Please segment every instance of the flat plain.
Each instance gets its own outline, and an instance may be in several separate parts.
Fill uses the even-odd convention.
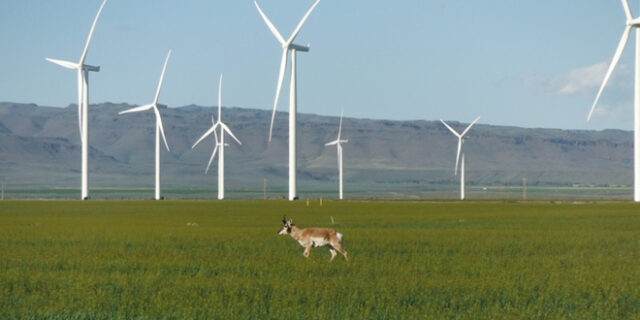
[[[318,200],[304,201],[107,201],[0,201],[0,319],[440,319],[640,319],[640,206],[629,202],[561,203],[539,202],[479,202],[325,201],[321,207]],[[344,245],[352,259],[347,263],[340,255],[330,264],[327,248],[314,248],[309,259],[302,257],[303,248],[288,236],[276,236],[284,214],[301,227],[333,227],[345,235]]]

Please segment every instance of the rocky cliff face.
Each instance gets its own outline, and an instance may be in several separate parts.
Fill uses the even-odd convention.
[[[525,177],[531,185],[564,185],[581,184],[604,185],[630,185],[632,181],[633,140],[631,132],[616,130],[594,131],[572,131],[552,129],[530,129],[479,124],[475,126],[465,140],[467,179],[470,184],[489,185],[519,184]],[[346,118],[343,123],[343,137],[350,140],[344,147],[345,180],[354,188],[372,189],[416,188],[458,183],[453,174],[456,150],[456,138],[438,121],[389,121]],[[64,108],[44,107],[28,104],[0,103],[0,177],[16,185],[50,187],[75,186],[79,183],[80,149],[76,105]],[[90,106],[90,173],[92,186],[133,187],[153,185],[154,169],[154,118],[152,113],[116,115],[131,105],[105,103]],[[287,112],[277,114],[272,143],[266,143],[271,111],[223,107],[223,119],[243,143],[241,147],[230,140],[226,155],[227,185],[231,188],[261,190],[265,178],[273,186],[286,188],[288,149]],[[162,154],[163,185],[169,188],[215,188],[216,169],[204,176],[204,170],[213,148],[212,138],[191,150],[192,144],[211,126],[211,116],[218,113],[214,107],[185,106],[177,108],[163,108],[161,112],[171,150]],[[299,186],[311,190],[333,188],[337,177],[335,148],[325,147],[325,143],[336,138],[339,118],[302,114],[298,116]],[[450,122],[453,127],[462,128],[465,124]]]

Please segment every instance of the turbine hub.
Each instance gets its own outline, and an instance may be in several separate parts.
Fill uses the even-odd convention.
[[[634,18],[636,19],[627,20],[627,25],[633,27],[640,27],[640,18]]]

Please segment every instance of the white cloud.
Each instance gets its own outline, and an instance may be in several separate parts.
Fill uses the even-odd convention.
[[[608,67],[609,62],[602,62],[593,65],[576,68],[564,74],[555,77],[552,82],[552,85],[557,88],[556,93],[560,95],[570,95],[587,92],[591,93],[601,85]],[[625,67],[622,65],[617,66],[622,70]]]
[[[550,76],[533,73],[526,74],[521,77],[527,87],[532,87],[546,94],[561,96],[569,96],[578,95],[595,98],[597,91],[602,83],[606,72],[609,66],[610,61],[605,61],[591,65],[575,68],[566,72]],[[609,91],[619,89],[627,89],[631,90],[631,85],[633,80],[631,71],[629,67],[623,63],[619,63],[610,80],[605,91]]]
[[[629,117],[630,112],[632,112],[632,106],[628,103],[617,103],[615,104],[599,104],[594,110],[593,119],[597,119],[599,118],[624,122],[624,120],[629,120],[633,117]]]
[[[605,61],[599,63],[575,68],[554,74],[546,74],[538,72],[528,72],[520,75],[520,81],[529,91],[541,97],[542,101],[546,101],[549,107],[556,108],[562,108],[564,112],[571,109],[571,114],[577,114],[585,120],[601,85],[610,62]],[[596,108],[589,124],[589,128],[623,128],[627,129],[632,127],[633,88],[634,83],[633,70],[630,66],[620,62],[614,72]]]

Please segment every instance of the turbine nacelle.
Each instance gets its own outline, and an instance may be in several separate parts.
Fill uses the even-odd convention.
[[[82,148],[81,155],[81,200],[89,199],[88,158],[89,153],[88,138],[88,110],[89,106],[88,91],[89,93],[88,71],[98,72],[100,67],[85,65],[85,60],[89,49],[92,36],[101,13],[107,1],[108,0],[104,0],[101,5],[95,17],[80,58],[78,62],[73,62],[48,58],[46,60],[69,69],[77,70],[78,124]]]
[[[600,98],[611,77],[613,72],[617,65],[629,40],[632,29],[636,28],[640,28],[640,18],[634,18],[629,5],[628,0],[622,0],[622,5],[625,12],[626,20],[626,24],[615,52],[593,103],[587,117],[587,122],[591,119]],[[640,149],[640,139],[638,136],[640,133],[640,89],[637,85],[640,81],[640,71],[636,68],[635,75],[636,84],[634,92],[634,115],[631,117],[635,119],[634,124],[635,139],[634,144],[635,155],[634,156],[634,173],[635,177],[633,190],[634,190],[633,198],[635,202],[640,202],[640,176],[640,156],[638,152]],[[635,55],[636,66],[640,65],[640,49],[637,48]],[[640,30],[635,31],[640,33]]]
[[[341,139],[343,116],[345,110],[342,110],[340,118],[338,133],[336,140],[326,143],[325,146],[331,146],[335,145],[337,150],[338,171],[339,173],[339,199],[343,199],[343,155],[342,144],[348,143],[348,139]]]
[[[82,69],[87,71],[98,72],[100,71],[100,66],[96,66],[86,65],[86,64],[82,66]]]
[[[90,71],[98,72],[100,69],[100,67],[92,66],[84,64],[95,28],[98,20],[105,5],[108,0],[104,0],[101,5],[95,17],[92,25],[84,48],[82,54],[78,63],[48,58],[45,59],[49,61],[70,69],[80,69]]]
[[[624,30],[621,38],[605,76],[587,117],[587,121],[591,121],[590,120],[593,114],[601,96],[613,73],[619,61],[629,39],[631,30],[633,28],[640,28],[640,18],[633,18],[628,1],[629,0],[622,0],[622,4],[627,18],[626,22],[626,26]]]
[[[306,13],[300,21],[295,29],[288,39],[285,39],[266,15],[258,4],[256,0],[253,1],[259,13],[269,29],[281,45],[283,50],[281,60],[276,92],[270,126],[269,133],[269,141],[271,141],[277,106],[284,77],[285,70],[286,70],[289,51],[293,51],[308,52],[310,48],[309,45],[305,46],[294,44],[293,42],[299,33],[308,18],[317,5],[319,4],[320,0],[317,0]]]
[[[222,142],[224,137],[225,132],[231,136],[240,146],[242,143],[232,132],[226,124],[221,121],[222,101],[222,74],[219,81],[218,109],[218,119],[219,120],[215,121],[213,114],[211,118],[212,123],[212,127],[209,129],[193,144],[192,149],[194,149],[199,143],[212,134],[214,135],[215,141],[215,147],[213,151],[205,171],[205,174],[207,174],[210,167],[215,156],[219,149],[230,145]],[[220,126],[220,139],[219,137],[217,131],[216,131]]]
[[[158,109],[158,101],[162,86],[165,73],[171,53],[170,49],[165,60],[153,103],[136,107],[126,110],[119,112],[119,115],[130,113],[140,112],[149,110],[153,110],[155,115],[156,121],[156,130],[159,131],[161,137],[167,150],[170,151],[167,140],[165,135],[161,116]]]
[[[304,46],[303,45],[291,44],[288,48],[292,50],[295,50],[299,52],[308,52],[310,49],[310,45]]]
[[[88,52],[95,27],[107,0],[104,0],[101,5],[95,17],[80,58],[78,62],[73,62],[62,60],[46,58],[46,60],[69,69],[77,70],[78,124],[82,148],[81,163],[81,176],[81,199],[85,200],[89,198],[88,175],[88,111],[89,103],[88,94],[89,90],[88,85],[88,71],[99,72],[100,66],[92,66],[84,64]]]
[[[461,133],[459,133],[456,131],[442,119],[440,120],[445,126],[450,131],[458,138],[457,153],[456,158],[456,162],[454,172],[457,177],[457,173],[460,161],[460,158],[462,154],[462,147],[464,142],[464,138],[465,136],[476,122],[479,121],[480,117],[479,115],[473,122],[469,124],[465,130]]]

